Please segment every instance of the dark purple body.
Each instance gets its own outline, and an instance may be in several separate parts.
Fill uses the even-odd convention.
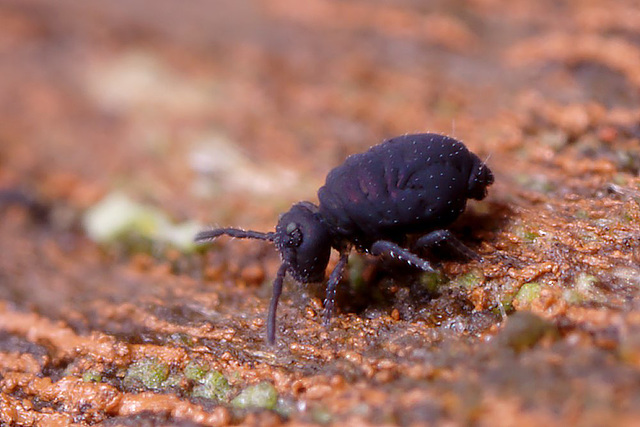
[[[350,241],[366,251],[372,243],[381,239],[400,242],[409,234],[420,234],[445,227],[451,223],[464,211],[468,198],[479,199],[485,198],[487,188],[493,181],[493,175],[487,166],[460,142],[452,138],[436,134],[417,134],[400,136],[386,141],[363,153],[352,155],[328,174],[325,185],[318,190],[320,216],[334,235],[334,239]]]

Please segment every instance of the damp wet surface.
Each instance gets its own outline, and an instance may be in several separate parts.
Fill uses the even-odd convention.
[[[640,177],[640,17],[633,2],[468,2],[306,1],[191,2],[180,6],[170,1],[85,3],[25,0],[0,2],[0,189],[13,192],[0,200],[0,423],[11,425],[201,425],[358,424],[423,425],[635,425],[640,417]],[[194,220],[206,226],[234,226],[269,231],[294,201],[315,199],[327,173],[349,154],[360,152],[386,138],[419,131],[452,134],[487,162],[497,177],[486,200],[472,203],[450,230],[483,258],[472,262],[438,253],[430,254],[439,272],[424,275],[396,262],[354,254],[338,291],[336,314],[329,328],[322,326],[323,284],[300,285],[287,279],[278,311],[278,338],[274,347],[266,344],[266,312],[279,258],[267,242],[220,239],[204,249],[175,246],[180,226]],[[105,241],[87,231],[87,214],[115,191],[128,196],[144,217]],[[166,234],[148,230],[149,221],[162,225]]]

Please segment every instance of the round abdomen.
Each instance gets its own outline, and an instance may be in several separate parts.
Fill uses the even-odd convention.
[[[388,140],[362,153],[349,156],[343,164],[332,170],[327,177],[325,185],[318,191],[320,214],[339,237],[364,246],[380,239],[398,240],[407,234],[425,232],[447,226],[463,212],[468,198],[484,198],[485,188],[493,182],[493,176],[487,167],[459,141],[445,136],[434,134],[406,135]]]

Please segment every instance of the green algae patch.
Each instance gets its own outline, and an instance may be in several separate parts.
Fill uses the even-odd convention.
[[[263,382],[256,385],[247,387],[238,394],[231,402],[232,406],[241,409],[256,408],[271,409],[275,409],[278,401],[278,394],[274,386],[271,383]]]
[[[440,287],[444,285],[448,282],[442,271],[438,270],[433,272],[426,272],[420,275],[420,283],[424,288],[430,292],[434,292]]]
[[[472,290],[476,288],[484,283],[485,279],[484,275],[482,271],[478,269],[475,269],[469,272],[458,276],[451,280],[450,285],[453,286],[461,287],[468,290]]]
[[[536,242],[535,241],[541,237],[540,233],[534,230],[529,227],[522,224],[516,224],[511,228],[512,233],[520,239],[524,243],[532,244]]]
[[[518,307],[524,307],[528,306],[535,300],[539,298],[542,287],[539,282],[529,282],[522,285],[519,290],[516,294],[514,298],[514,302],[516,302]]]
[[[200,361],[196,360],[192,360],[184,367],[183,374],[185,378],[195,383],[191,391],[191,396],[209,399],[219,401],[227,401],[232,388],[224,375],[218,371],[211,370]]]
[[[199,397],[219,401],[226,401],[231,390],[229,383],[222,373],[215,371],[209,371],[197,381],[200,383],[194,387],[191,393],[193,397]]]
[[[522,236],[524,241],[528,243],[534,243],[540,236],[540,234],[533,231],[524,230]]]
[[[348,269],[349,273],[348,275],[350,287],[354,290],[359,291],[366,287],[366,281],[364,278],[364,273],[366,265],[364,258],[360,254],[356,253],[352,253],[349,257],[348,262]]]
[[[209,370],[206,367],[202,365],[202,363],[198,361],[192,360],[185,367],[183,371],[185,377],[189,380],[201,382]]]
[[[180,388],[184,383],[184,377],[185,376],[180,373],[171,373],[167,378],[162,384],[162,388],[164,389],[173,388]]]
[[[512,290],[505,290],[499,295],[499,299],[496,304],[492,309],[493,313],[503,317],[514,312],[514,301],[516,293]]]
[[[518,311],[508,317],[504,327],[498,336],[499,342],[517,352],[532,348],[546,336],[557,337],[558,333],[557,328],[550,322],[542,318],[531,312],[525,311]]]
[[[158,360],[152,358],[137,361],[130,365],[126,372],[124,379],[124,385],[128,388],[136,388],[143,387],[147,389],[158,390],[166,387],[165,382],[169,376],[169,368],[167,364],[159,362]]]
[[[85,382],[101,382],[102,380],[102,375],[99,371],[93,370],[89,370],[84,372],[82,376],[82,380]]]

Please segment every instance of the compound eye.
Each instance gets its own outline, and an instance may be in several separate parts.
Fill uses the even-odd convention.
[[[285,245],[288,247],[297,247],[301,245],[302,241],[302,232],[298,223],[293,222],[289,222],[286,227],[286,231],[287,239]]]

